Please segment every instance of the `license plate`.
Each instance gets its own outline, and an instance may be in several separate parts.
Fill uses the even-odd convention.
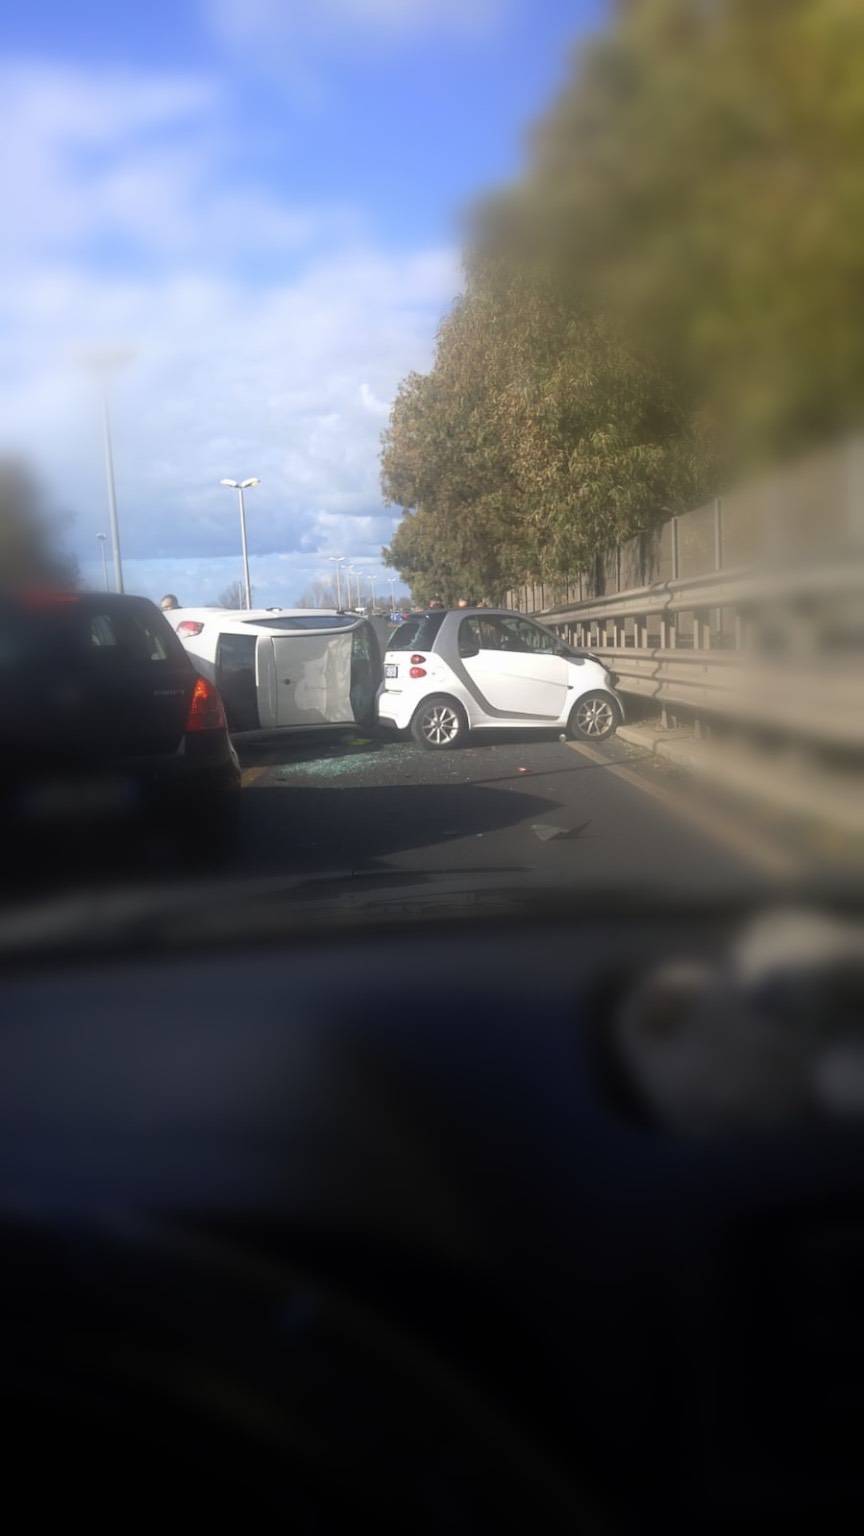
[[[384,669],[384,675],[387,679],[398,677],[398,664],[386,663]]]
[[[135,809],[139,799],[136,784],[121,778],[108,778],[68,782],[47,783],[24,794],[22,808],[25,814],[38,820],[71,819],[85,819],[121,816]]]

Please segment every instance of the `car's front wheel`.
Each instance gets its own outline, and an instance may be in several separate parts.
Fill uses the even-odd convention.
[[[446,696],[430,696],[416,710],[411,723],[411,732],[414,740],[427,750],[449,750],[465,741],[468,731],[468,721],[464,710],[458,702]]]
[[[621,720],[620,711],[614,698],[603,692],[597,691],[583,695],[574,706],[569,719],[569,734],[571,738],[579,740],[600,741],[612,736]]]

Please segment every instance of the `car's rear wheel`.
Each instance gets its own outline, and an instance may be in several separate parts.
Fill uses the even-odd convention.
[[[437,751],[451,749],[462,743],[466,739],[468,731],[468,721],[464,710],[458,702],[446,696],[430,696],[416,710],[411,723],[411,735],[424,749]]]
[[[576,740],[602,741],[613,735],[620,721],[620,711],[616,702],[610,695],[600,691],[584,694],[574,706],[569,719],[569,735]]]

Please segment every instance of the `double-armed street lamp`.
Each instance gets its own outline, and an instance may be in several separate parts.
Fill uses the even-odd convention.
[[[245,599],[245,608],[249,611],[252,607],[252,592],[249,565],[246,520],[244,494],[246,490],[262,483],[258,477],[250,477],[241,482],[227,478],[220,481],[222,486],[236,490],[238,495],[240,517]]]
[[[329,562],[335,564],[335,574],[337,605],[337,609],[342,609],[342,599],[340,573],[345,563],[345,557],[341,555],[333,555],[328,557]]]

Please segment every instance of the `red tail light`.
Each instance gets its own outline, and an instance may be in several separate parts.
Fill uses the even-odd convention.
[[[185,728],[187,734],[211,730],[224,730],[226,726],[226,717],[221,698],[216,687],[200,675],[195,682]]]
[[[425,669],[419,666],[411,666],[409,670],[409,676],[412,678],[421,678],[427,676]]]
[[[23,604],[29,608],[42,608],[77,603],[79,594],[50,589],[29,589],[23,593],[22,598]]]
[[[420,654],[413,654],[410,659],[412,664],[421,665],[425,663],[426,657]]]
[[[200,622],[187,620],[180,623],[177,627],[176,633],[179,637],[190,636],[195,636],[199,634],[203,631],[204,626],[203,622]]]

